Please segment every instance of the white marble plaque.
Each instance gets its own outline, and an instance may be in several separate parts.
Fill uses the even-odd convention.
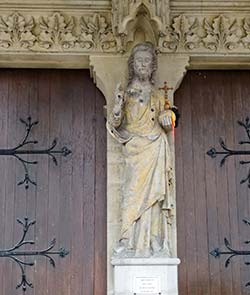
[[[161,293],[160,282],[160,278],[158,277],[134,277],[134,288],[133,293],[137,295],[142,294],[159,294]]]

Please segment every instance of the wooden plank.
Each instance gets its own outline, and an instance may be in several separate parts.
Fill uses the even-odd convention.
[[[0,113],[0,131],[1,129],[0,146],[2,148],[7,147],[8,127],[8,99],[9,77],[8,73],[5,69],[5,71],[0,71],[0,106],[1,104]],[[2,184],[0,187],[0,232],[2,237],[6,236],[5,235],[5,217],[6,199],[5,194],[6,196],[7,169],[0,169],[0,177]],[[5,288],[4,290],[5,282],[5,266],[8,261],[3,261],[0,264],[0,290],[1,294],[5,294]],[[0,157],[0,167],[6,167],[7,160],[6,157]],[[5,248],[5,241],[3,237],[0,241],[0,248],[3,249]]]
[[[187,287],[186,294],[191,295],[197,295],[197,288],[196,284],[197,280],[197,260],[196,253],[197,249],[196,240],[195,213],[195,206],[194,183],[194,178],[193,163],[194,157],[193,150],[189,150],[192,146],[193,136],[192,124],[191,99],[191,93],[192,89],[189,87],[190,83],[187,83],[186,90],[187,95],[183,101],[183,107],[185,110],[182,115],[182,119],[185,123],[186,128],[183,134],[183,142],[185,143],[182,148],[185,155],[185,159],[184,163],[183,168],[185,172],[184,177],[184,183],[183,181],[185,196],[185,218],[186,222],[185,227],[186,233],[185,237],[186,241],[186,259],[188,267],[187,278]]]
[[[243,226],[242,221],[241,220],[239,224],[238,209],[238,198],[239,198],[237,190],[238,183],[237,182],[236,176],[238,172],[235,168],[238,160],[235,158],[228,160],[226,168],[227,169],[228,187],[228,196],[230,215],[230,241],[234,248],[240,249],[241,245],[241,240],[239,230],[239,226]],[[226,114],[228,117],[227,122],[230,122],[226,125],[227,133],[227,142],[232,146],[236,147],[238,144],[235,133],[238,128],[235,115],[235,104],[241,104],[241,99],[238,94],[234,84],[235,79],[238,79],[239,72],[234,71],[230,73],[230,91],[231,95],[227,99],[228,108],[232,108]],[[235,258],[231,266],[232,272],[233,294],[242,294],[241,262],[241,259],[236,259]],[[241,88],[241,81],[239,85]],[[244,75],[247,73],[245,71]]]
[[[185,126],[182,117],[179,123],[179,127],[175,131],[175,166],[177,178],[176,179],[176,201],[177,223],[177,229],[178,227],[177,236],[178,241],[177,246],[177,255],[181,260],[181,267],[179,267],[178,272],[179,293],[184,295],[187,288],[187,277],[188,265],[187,265],[185,252],[186,246],[186,241],[185,237],[186,233],[185,224],[186,224],[185,211],[186,213],[184,190],[184,171],[183,164],[184,160],[183,151],[183,133]],[[181,87],[178,91],[175,96],[175,104],[178,105],[179,111],[181,116],[185,110],[184,106],[182,104],[182,99],[185,99],[186,93],[185,88],[186,76]]]
[[[215,127],[215,133],[217,137],[217,145],[218,147],[219,136],[226,140],[227,138],[226,125],[230,123],[226,119],[227,114],[230,109],[228,109],[228,102],[230,95],[230,77],[226,71],[226,73],[220,72],[216,72],[217,82],[217,86],[214,92],[214,109],[216,126]],[[218,221],[219,241],[219,245],[224,245],[224,238],[230,236],[230,223],[228,203],[228,181],[226,171],[226,166],[220,167],[217,161],[216,174],[217,179],[216,182],[217,189],[216,190],[217,205]],[[231,264],[225,272],[225,264],[224,259],[220,259],[221,277],[221,294],[232,294],[232,279]]]
[[[71,216],[75,216],[71,220],[72,239],[71,243],[70,254],[70,294],[75,295],[84,294],[83,285],[83,278],[84,258],[85,253],[83,250],[84,240],[86,237],[83,229],[84,219],[83,213],[84,211],[84,197],[83,193],[84,177],[83,171],[84,159],[84,146],[83,141],[85,129],[84,126],[84,91],[85,77],[81,71],[77,74],[80,85],[77,87],[73,87],[71,91],[72,111],[72,152],[73,150],[72,159],[72,181],[71,204]]]
[[[210,157],[206,156],[205,159],[205,168],[206,166],[205,181],[206,202],[207,206],[207,231],[203,234],[207,235],[208,247],[209,252],[219,245],[218,220],[217,210],[216,187],[216,176],[215,172],[218,164],[216,161],[212,161]],[[205,120],[203,124],[205,137],[204,138],[204,152],[217,144],[217,138],[215,135],[215,125],[216,123],[214,117],[214,97],[213,88],[209,85],[216,83],[216,77],[217,76],[213,75],[208,79],[209,72],[200,72],[201,77],[204,81],[203,85],[207,85],[207,87],[203,87],[201,95],[205,103],[204,107],[203,116],[206,115]],[[210,294],[220,294],[221,285],[220,276],[220,265],[218,261],[210,257],[209,261],[210,281],[209,279],[210,288]]]
[[[194,158],[193,159],[193,171],[195,178],[194,184],[195,206],[196,240],[197,276],[197,294],[209,294],[210,290],[209,281],[209,272],[208,255],[209,251],[207,243],[207,214],[205,184],[205,175],[206,171],[205,166],[206,148],[204,145],[204,120],[199,120],[205,113],[207,105],[202,98],[202,88],[207,85],[207,81],[203,76],[196,72],[191,73],[191,85],[197,85],[192,93],[191,102],[193,106],[194,102],[196,107],[192,107],[193,144],[192,142]]]
[[[50,159],[49,164],[49,196],[48,219],[48,233],[49,239],[53,239],[55,237],[59,240],[60,218],[60,188],[61,184],[60,173],[60,166],[55,166],[53,162]],[[63,110],[63,107],[61,103],[61,97],[63,96],[63,92],[61,90],[60,72],[54,71],[50,73],[52,81],[50,91],[50,143],[56,138],[60,138],[61,134],[61,129],[60,114]],[[61,270],[57,264],[57,269],[52,269],[52,266],[48,270],[48,290],[56,290],[59,294],[63,292],[61,287],[61,283],[57,274]]]
[[[15,231],[14,230],[16,221],[15,210],[15,199],[17,178],[16,171],[16,160],[9,157],[7,167],[7,174],[6,191],[5,200],[6,204],[5,211],[5,243],[6,247],[12,246],[15,240],[14,235]],[[9,75],[8,107],[7,111],[8,113],[8,133],[7,146],[11,147],[16,145],[19,139],[20,141],[19,135],[17,132],[17,124],[18,116],[17,112],[18,98],[18,84],[17,73],[13,70]],[[20,275],[17,275],[17,266],[12,264],[7,258],[5,261],[5,267],[4,284],[3,288],[5,293],[5,295],[12,294],[12,291],[15,287],[17,282],[20,278]]]
[[[95,276],[94,295],[101,295],[107,292],[107,285],[106,278],[107,272],[106,268],[107,262],[106,264],[107,257],[106,255],[107,251],[106,247],[107,241],[107,219],[106,208],[107,204],[105,195],[107,179],[102,176],[106,175],[106,153],[103,152],[107,144],[106,141],[106,133],[104,130],[105,126],[104,111],[103,107],[105,102],[103,97],[100,92],[96,89],[95,98],[96,132],[95,131],[96,141],[96,145],[95,176],[96,174],[95,183],[95,263]]]
[[[38,94],[37,89],[36,81],[37,75],[37,71],[29,72],[26,70],[17,70],[19,83],[18,100],[18,114],[19,118],[27,119],[28,116],[31,116],[34,120],[36,119],[37,99]],[[27,191],[24,186],[17,187],[16,202],[16,218],[23,218],[26,216],[30,218],[31,220],[36,218],[36,187],[31,184]],[[30,175],[31,179],[36,180],[37,169],[39,169],[37,165],[29,165],[28,168]],[[31,267],[26,267],[27,278],[33,283],[34,281],[35,268]],[[27,239],[35,241],[35,227],[31,227],[27,235]],[[18,134],[24,134],[25,130],[25,126],[18,121],[20,133]],[[37,129],[36,125],[32,131],[30,139],[35,138]],[[22,158],[28,160],[35,160],[34,156],[27,155]],[[23,167],[20,166],[18,175],[23,177],[24,175]],[[31,150],[37,148],[35,145],[32,144],[25,147]],[[20,225],[17,225],[16,236],[20,236]],[[33,246],[27,245],[23,248],[26,250],[30,250]],[[26,258],[25,261],[33,261],[33,258]],[[27,293],[32,294],[33,290],[28,290]],[[18,271],[20,273],[19,268]]]
[[[94,267],[93,263],[94,259],[94,249],[95,233],[94,229],[95,215],[94,201],[95,195],[95,155],[96,149],[95,126],[95,105],[91,102],[91,98],[95,96],[95,88],[91,84],[87,83],[84,86],[84,120],[82,128],[85,130],[84,135],[82,142],[84,149],[83,178],[84,183],[83,192],[84,197],[83,212],[83,229],[84,237],[83,245],[84,257],[83,261],[84,265],[83,272],[83,289],[86,295],[92,295],[94,292]]]
[[[237,124],[237,120],[244,120],[249,114],[249,109],[247,101],[247,97],[244,96],[249,94],[249,73],[245,72],[237,71],[234,76],[233,83],[234,91],[237,97],[234,103],[234,125],[235,147],[239,140],[246,138],[245,130]],[[237,170],[236,177],[237,201],[238,209],[238,219],[239,229],[240,249],[248,249],[249,247],[243,244],[244,241],[249,239],[249,227],[243,224],[242,219],[248,217],[249,217],[249,206],[246,204],[249,204],[249,190],[247,185],[241,185],[240,183],[241,179],[247,175],[248,171],[247,167],[239,164],[240,159],[238,156],[235,162],[236,172]],[[242,294],[247,294],[248,290],[244,286],[245,283],[249,281],[250,274],[249,271],[249,267],[245,266],[244,263],[245,259],[236,258],[236,262],[235,260],[234,263],[240,263],[241,275],[241,282]],[[242,149],[250,147],[247,146],[241,146]],[[241,160],[246,160],[246,158],[242,156]]]
[[[59,220],[58,244],[57,247],[63,246],[70,251],[71,242],[74,237],[72,235],[72,230],[71,221],[72,217],[70,207],[71,209],[71,200],[74,193],[74,190],[72,186],[72,155],[69,155],[67,158],[63,157],[58,158],[59,162],[59,167],[60,187]],[[61,122],[60,128],[58,148],[66,146],[74,152],[75,143],[72,140],[72,98],[71,100],[72,87],[75,83],[75,87],[79,87],[79,76],[73,71],[64,70],[60,72],[60,91],[63,95],[60,98],[61,109],[58,113],[58,121]],[[70,257],[66,257],[65,259],[58,259],[58,270],[57,275],[61,290],[61,294],[65,295],[69,294],[70,286],[70,274],[68,270],[70,263]],[[74,214],[73,216],[78,219],[78,216]]]
[[[50,159],[46,156],[38,156],[37,159],[39,163],[36,169],[36,179],[37,183],[36,192],[36,216],[35,214],[36,222],[35,232],[36,248],[37,250],[44,249],[48,246],[49,239],[52,239],[48,235],[48,214],[47,210],[49,201],[49,163]],[[39,123],[36,127],[35,136],[39,141],[39,147],[44,148],[51,145],[51,141],[49,136],[50,118],[50,92],[51,76],[49,71],[45,70],[39,70],[37,73],[37,87],[38,95],[37,110],[34,114],[34,119],[38,119]],[[51,267],[44,258],[37,258],[34,268],[35,273],[34,284],[34,289],[35,295],[40,295],[47,294],[47,278],[51,269]]]

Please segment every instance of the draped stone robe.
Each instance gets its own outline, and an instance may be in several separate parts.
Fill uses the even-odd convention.
[[[127,95],[124,110],[124,114],[121,125],[116,129],[112,124],[112,122],[108,122],[108,129],[113,137],[123,144],[123,152],[125,159],[125,168],[122,192],[122,213],[121,240],[127,240],[127,250],[134,251],[134,255],[140,257],[146,257],[156,254],[169,255],[166,210],[170,209],[169,202],[170,197],[169,184],[169,179],[171,170],[170,153],[166,133],[159,123],[158,118],[160,112],[164,110],[164,97],[158,92],[154,91],[147,102],[140,102],[137,97],[131,95]]]

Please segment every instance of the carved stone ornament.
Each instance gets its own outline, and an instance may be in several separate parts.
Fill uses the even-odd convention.
[[[172,52],[176,51],[181,52],[217,52],[231,52],[240,51],[245,52],[250,50],[250,18],[240,18],[223,15],[219,15],[214,17],[207,16],[203,17],[193,17],[184,15],[180,15],[173,18],[171,24],[168,28],[167,33],[160,37],[159,42],[159,50],[162,52]]]
[[[34,17],[27,15],[27,16],[16,12],[9,15],[0,16],[0,50],[15,50],[17,49],[33,51],[44,51],[44,50],[53,52],[58,51],[87,51],[112,52],[116,51],[116,41],[112,32],[110,20],[110,16],[107,14],[104,15],[95,13],[90,15],[77,16],[71,16],[57,12],[47,16]]]
[[[31,15],[16,12],[0,15],[0,51],[29,51],[34,52],[38,51],[55,52],[65,51],[70,52],[102,52],[119,53],[128,51],[133,43],[137,42],[138,34],[142,34],[143,39],[156,45],[158,51],[164,53],[180,52],[190,54],[204,53],[208,54],[216,52],[220,53],[249,53],[250,47],[250,17],[238,15],[234,16],[228,14],[191,16],[187,14],[181,14],[170,18],[169,1],[165,0],[152,1],[148,0],[140,0],[128,1],[121,5],[121,0],[113,0],[112,17],[110,12],[97,13],[97,12],[72,15],[67,13],[55,12],[48,15]]]
[[[133,41],[136,30],[142,26],[145,33],[148,31],[152,31],[152,35],[150,39],[152,41],[157,42],[158,36],[161,32],[165,32],[166,28],[169,24],[170,10],[169,4],[169,0],[131,0],[127,1],[119,0],[112,0],[113,24],[113,28],[116,39],[117,37],[118,49],[121,53],[122,52],[126,51],[128,42]],[[152,40],[153,38],[156,40]]]
[[[38,44],[42,47],[47,49],[55,47],[56,48],[61,48],[65,49],[74,48],[77,38],[73,33],[73,30],[75,26],[75,22],[73,17],[69,17],[67,20],[64,16],[59,13],[55,13],[51,16],[47,17],[40,17],[39,23],[40,33],[38,36]]]
[[[112,30],[111,26],[107,23],[105,17],[102,16],[97,14],[94,14],[94,15],[86,18],[82,17],[81,18],[80,22],[81,34],[79,38],[79,42],[81,47],[83,48],[92,49],[96,49],[100,51],[103,51],[112,49],[116,49],[116,43]]]
[[[0,46],[4,48],[11,48],[9,47],[17,48],[21,48],[26,49],[31,47],[34,45],[37,38],[32,32],[35,25],[34,18],[32,17],[26,17],[26,18],[18,13],[14,13],[7,16],[0,16]]]

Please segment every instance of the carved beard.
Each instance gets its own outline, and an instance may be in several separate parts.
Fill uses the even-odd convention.
[[[152,74],[150,70],[145,71],[141,72],[140,70],[136,69],[135,72],[135,77],[140,81],[149,81],[151,77]]]

